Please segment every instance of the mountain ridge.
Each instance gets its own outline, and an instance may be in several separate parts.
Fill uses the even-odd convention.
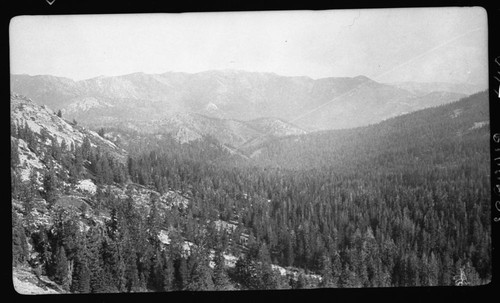
[[[114,133],[114,135],[123,134],[130,131],[138,132],[143,134],[160,135],[170,134],[181,143],[186,143],[204,138],[208,136],[214,138],[224,146],[233,150],[248,143],[256,139],[263,140],[267,140],[276,137],[281,137],[290,135],[303,134],[308,133],[299,127],[277,118],[266,117],[248,121],[242,121],[234,119],[222,119],[210,117],[195,113],[181,113],[177,112],[161,119],[148,121],[138,121],[130,120],[112,123],[105,127],[106,131]]]
[[[360,166],[364,163],[369,163],[372,156],[380,151],[393,152],[420,147],[414,151],[417,157],[399,165],[417,165],[415,161],[419,157],[424,157],[433,144],[439,144],[457,147],[465,142],[472,141],[484,144],[489,130],[488,95],[487,90],[450,103],[424,109],[388,119],[373,125],[341,130],[325,130],[303,135],[285,137],[255,145],[245,150],[244,153],[263,163],[273,163],[287,167],[293,167],[297,165],[302,168],[322,167],[321,159],[332,165],[344,165],[345,159],[358,154]],[[396,140],[404,146],[392,146]],[[450,148],[449,153],[455,152]],[[361,157],[365,152],[366,156]]]
[[[288,121],[294,121],[297,126],[306,130],[347,128],[370,124],[405,112],[417,110],[425,106],[446,103],[466,95],[453,95],[437,98],[429,94],[422,103],[414,103],[409,106],[401,106],[409,101],[424,97],[428,91],[416,90],[410,91],[400,87],[385,83],[380,83],[362,75],[354,77],[330,77],[315,79],[304,76],[283,76],[272,73],[250,72],[239,70],[211,70],[197,73],[168,72],[160,74],[133,73],[119,76],[105,76],[75,81],[67,78],[50,76],[11,75],[11,90],[21,93],[54,109],[60,109],[67,117],[76,119],[83,124],[99,126],[110,121],[130,118],[140,120],[160,119],[172,112],[190,112],[223,119],[250,120],[265,117],[273,117]],[[303,117],[300,115],[310,112]]]

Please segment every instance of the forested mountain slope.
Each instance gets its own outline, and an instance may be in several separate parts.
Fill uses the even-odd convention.
[[[260,148],[247,150],[253,159],[242,164],[221,165],[218,158],[201,162],[175,159],[161,152],[140,156],[134,160],[144,164],[136,171],[139,175],[161,178],[174,186],[190,185],[197,216],[230,220],[239,219],[255,238],[257,246],[265,244],[270,250],[271,259],[284,266],[297,266],[322,273],[327,285],[351,287],[431,285],[454,285],[463,272],[471,284],[485,283],[490,280],[491,270],[489,121],[487,92],[482,92],[451,104],[425,110],[395,118],[368,127],[337,131],[328,131],[284,138],[262,144]]]
[[[12,143],[13,265],[24,264],[49,277],[70,292],[131,292],[185,290],[262,289],[332,287],[378,287],[483,284],[491,281],[491,261],[489,121],[487,92],[482,92],[449,104],[393,118],[367,127],[274,138],[231,151],[210,136],[183,143],[170,135],[151,134],[143,137],[137,134],[126,138],[128,153],[124,163],[113,157],[114,145],[104,138],[92,140],[92,135],[70,135],[74,142],[64,149],[56,138],[76,128],[45,109],[15,112],[12,116]],[[21,178],[25,160],[34,157],[33,168],[28,180]],[[30,101],[13,95],[11,103],[29,105]],[[103,137],[119,136],[111,131]],[[17,123],[17,118],[34,122]],[[263,127],[259,121],[251,129]]]
[[[245,230],[240,227],[237,234],[231,236],[231,249],[227,246],[229,237],[215,228],[217,220],[205,221],[197,212],[198,206],[192,204],[193,187],[184,178],[185,172],[175,172],[172,166],[172,175],[178,182],[165,183],[165,179],[151,179],[154,174],[137,175],[137,170],[147,165],[127,157],[127,153],[103,137],[73,123],[69,123],[45,106],[39,106],[24,96],[11,94],[11,169],[13,280],[15,289],[23,294],[40,293],[132,292],[145,291],[231,289],[243,287],[227,277],[227,272],[233,267],[242,249],[238,236]],[[228,152],[216,141],[199,140],[185,145],[170,137],[172,157],[202,161],[209,155],[204,148]],[[280,280],[279,269],[284,274],[288,271],[268,262],[264,270]],[[186,167],[191,174],[197,171],[191,167]]]
[[[339,167],[360,168],[365,165],[368,171],[373,168],[386,169],[390,167],[400,167],[406,169],[421,167],[433,167],[441,165],[459,165],[471,157],[484,157],[476,160],[488,161],[489,111],[488,97],[487,92],[482,92],[449,104],[424,110],[390,119],[375,125],[345,130],[316,132],[306,135],[293,136],[275,140],[247,151],[258,162],[285,168]]]

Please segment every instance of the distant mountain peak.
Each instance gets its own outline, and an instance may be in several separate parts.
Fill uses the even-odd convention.
[[[353,78],[354,79],[362,81],[374,81],[366,76],[362,75],[359,75]]]

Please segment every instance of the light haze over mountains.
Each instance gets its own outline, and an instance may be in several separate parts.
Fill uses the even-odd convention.
[[[350,128],[376,123],[388,118],[427,107],[445,104],[481,90],[478,86],[441,83],[402,83],[390,84],[376,82],[364,76],[323,78],[315,80],[308,77],[288,77],[270,73],[247,72],[238,70],[214,70],[194,74],[169,72],[162,74],[152,74],[138,73],[113,77],[98,77],[86,80],[74,81],[70,79],[50,76],[11,75],[11,91],[28,96],[40,104],[44,104],[55,110],[62,110],[66,118],[96,127],[114,125],[121,121],[160,121],[175,120],[193,124],[193,120],[202,119],[199,115],[211,118],[247,121],[263,118],[271,118],[280,119],[306,131]],[[198,115],[181,115],[181,113]]]
[[[210,134],[233,146],[253,139],[255,134],[285,135],[329,129],[344,129],[374,124],[389,118],[424,108],[448,103],[487,88],[487,21],[484,8],[435,8],[215,13],[46,16],[22,16],[14,18],[10,23],[11,91],[24,95],[56,111],[61,109],[66,119],[74,119],[83,125],[95,127],[119,127],[146,132],[170,132],[184,142]]]

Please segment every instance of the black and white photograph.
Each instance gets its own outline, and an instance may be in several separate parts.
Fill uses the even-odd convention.
[[[492,175],[500,172],[491,168],[490,139],[490,103],[487,11],[480,6],[462,7],[433,7],[166,13],[25,15],[13,16],[9,24],[10,104],[10,157],[12,240],[12,284],[17,294],[30,295],[199,292],[208,291],[243,293],[252,290],[347,289],[422,287],[465,287],[487,285],[492,281]]]

